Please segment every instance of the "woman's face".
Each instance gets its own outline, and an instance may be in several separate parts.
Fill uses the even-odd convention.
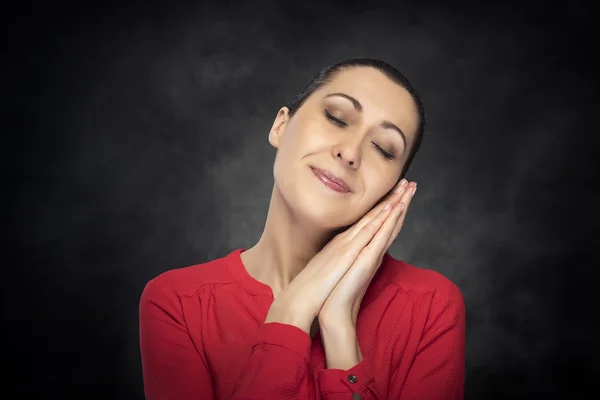
[[[278,149],[274,166],[275,186],[292,211],[303,220],[324,229],[334,230],[352,224],[365,214],[396,184],[414,142],[419,121],[419,117],[414,101],[408,92],[376,69],[367,67],[356,67],[339,71],[332,81],[313,92],[291,119],[285,106],[279,111],[269,135],[269,142]]]

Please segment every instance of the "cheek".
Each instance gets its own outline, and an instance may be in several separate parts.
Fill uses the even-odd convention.
[[[308,124],[292,121],[286,130],[281,139],[279,147],[277,151],[274,166],[274,176],[276,181],[282,189],[292,184],[302,158],[311,152],[314,148],[315,135],[311,135],[311,128]]]
[[[290,125],[282,143],[282,151],[292,159],[296,161],[308,155],[319,152],[331,145],[331,139],[327,131],[319,122],[312,119],[306,118],[307,121]]]
[[[374,195],[375,194],[365,195],[364,201],[361,205],[362,215],[363,215],[367,213],[376,206],[378,205],[382,196]]]
[[[394,182],[391,180],[384,180],[372,178],[365,181],[370,183],[366,189],[365,194],[363,201],[365,205],[364,207],[367,208],[367,212],[381,202],[381,201],[389,192],[393,187]]]
[[[379,196],[375,194],[370,195],[366,194],[358,201],[351,206],[347,207],[340,217],[344,219],[343,226],[352,225],[363,217],[372,209],[378,204],[382,196]]]

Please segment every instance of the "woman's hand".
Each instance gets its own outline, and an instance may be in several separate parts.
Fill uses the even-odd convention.
[[[319,324],[322,330],[355,330],[358,313],[364,295],[371,281],[381,264],[384,255],[399,233],[403,225],[407,208],[416,190],[416,183],[406,184],[406,180],[399,192],[370,212],[346,232],[347,236],[345,240],[351,242],[367,226],[369,231],[376,226],[373,222],[380,214],[378,208],[390,203],[395,205],[370,242],[363,248],[351,267],[335,287],[323,305],[318,316]]]
[[[392,207],[403,198],[402,194],[407,187],[404,179],[392,194],[349,229],[337,235],[319,252],[314,256],[301,273],[297,275],[287,288],[275,299],[270,308],[265,323],[278,322],[296,326],[308,333],[314,319],[319,316],[323,305],[336,287],[359,260],[359,271],[367,271],[376,270],[378,266],[366,268],[370,259],[376,260],[381,258],[390,245],[382,246],[380,242],[385,238],[385,243],[390,242],[400,212],[398,208]],[[356,279],[357,272],[354,272],[331,302],[325,315],[348,306],[345,311],[346,315],[352,315],[350,311],[358,296],[352,296],[352,290],[360,295],[359,304],[362,298],[361,287],[351,290],[350,286],[366,281],[366,279]],[[387,229],[374,240],[384,225]],[[394,223],[385,223],[390,216]],[[386,248],[379,256],[379,250],[384,247]],[[361,276],[364,272],[358,272]]]

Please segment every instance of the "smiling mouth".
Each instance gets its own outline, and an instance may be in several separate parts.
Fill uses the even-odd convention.
[[[313,174],[326,186],[336,192],[341,193],[350,193],[351,191],[347,184],[340,178],[329,172],[315,167],[311,167]]]

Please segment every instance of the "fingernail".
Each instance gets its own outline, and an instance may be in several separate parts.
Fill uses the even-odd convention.
[[[402,179],[400,182],[400,185],[395,189],[395,193],[399,193],[404,190],[405,185],[407,184],[407,180],[406,179]]]
[[[414,188],[413,188],[411,196],[414,196],[416,192],[417,189],[416,184]]]
[[[401,211],[405,208],[406,204],[407,203],[401,202],[399,205],[400,211]]]
[[[391,204],[389,203],[385,205],[383,209],[383,211],[384,211],[388,210],[391,206]]]

